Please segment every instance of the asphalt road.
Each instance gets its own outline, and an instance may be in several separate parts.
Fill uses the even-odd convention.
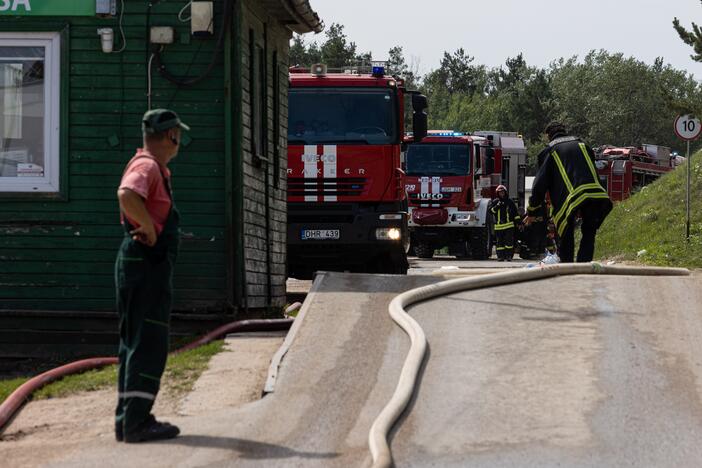
[[[688,278],[600,277],[588,276],[568,277],[458,294],[418,305],[410,310],[426,331],[430,349],[415,400],[393,434],[391,446],[398,466],[475,466],[488,467],[535,466],[651,466],[698,467],[702,450],[702,275]],[[442,267],[470,267],[477,271],[518,264],[458,263],[453,258],[414,263],[413,274],[402,278],[378,275],[327,274],[318,291],[311,295],[303,323],[281,367],[275,392],[255,403],[239,408],[221,409],[205,417],[176,419],[184,434],[174,441],[130,447],[109,442],[86,448],[51,466],[324,466],[341,467],[370,465],[366,439],[371,423],[392,394],[408,347],[408,339],[387,317],[387,304],[398,292],[442,279],[436,275],[415,275],[424,268],[427,273]]]

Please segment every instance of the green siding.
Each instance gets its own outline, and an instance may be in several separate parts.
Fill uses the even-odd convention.
[[[218,312],[285,304],[287,68],[291,32],[255,0],[236,0],[231,32],[210,77],[193,87],[176,87],[153,70],[152,107],[173,107],[192,128],[191,141],[182,148],[179,157],[171,163],[176,202],[182,214],[182,252],[176,267],[174,309],[186,312]],[[0,194],[0,310],[81,311],[114,310],[113,261],[122,236],[115,191],[125,164],[141,144],[140,119],[147,106],[147,1],[125,0],[124,28],[128,47],[123,53],[102,54],[96,28],[113,27],[116,37],[115,49],[122,47],[117,18],[0,18],[0,30],[28,31],[65,30],[63,74],[62,162],[61,196]],[[153,8],[149,24],[176,28],[176,43],[166,47],[163,58],[171,74],[195,76],[207,69],[221,28],[223,0],[215,0],[215,38],[202,40],[189,37],[190,24],[177,21],[177,14],[187,1],[158,2]],[[251,153],[249,30],[254,29],[254,40],[265,50],[265,92],[266,155],[271,164],[257,164]],[[279,78],[279,90],[273,89],[275,73]],[[278,141],[272,125],[279,124]]]
[[[64,179],[66,200],[48,200],[33,196],[0,198],[0,309],[69,310],[110,310],[114,309],[113,261],[121,236],[115,192],[124,165],[141,143],[140,118],[147,106],[146,89],[146,1],[127,0],[124,21],[128,47],[123,54],[103,54],[95,28],[106,26],[116,28],[116,49],[120,45],[116,19],[83,18],[35,19],[0,18],[0,30],[61,30],[61,25],[69,25],[70,44],[61,44],[69,49],[70,63],[62,64],[65,78],[69,79],[68,119],[61,124],[68,137],[67,153],[60,156],[68,164]],[[227,308],[226,264],[229,256],[225,250],[224,105],[223,58],[220,52],[217,66],[209,78],[191,88],[178,88],[153,71],[152,107],[173,107],[192,128],[191,141],[171,165],[176,202],[182,214],[184,238],[175,278],[177,310],[221,310]],[[189,37],[189,23],[179,23],[176,16],[185,2],[163,2],[153,7],[151,24],[176,27],[176,43],[168,46],[163,56],[170,72],[177,75],[195,75],[205,70],[212,56],[216,39],[200,40],[189,38],[189,44],[180,44],[180,37]],[[119,138],[119,144],[113,148],[107,141],[112,134]],[[223,26],[216,22],[216,32]]]

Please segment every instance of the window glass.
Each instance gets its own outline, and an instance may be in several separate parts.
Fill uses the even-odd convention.
[[[305,88],[289,89],[289,105],[288,136],[289,144],[322,144],[326,143],[371,144],[392,144],[398,141],[396,97],[393,90],[377,88]]]
[[[464,144],[411,144],[407,150],[406,161],[408,175],[419,176],[462,175],[467,175],[470,171],[470,165],[469,146]]]
[[[58,52],[58,33],[50,39],[38,39],[29,34],[17,36],[0,34],[0,191],[14,191],[18,192],[35,191],[41,192],[58,190],[58,70],[58,61],[51,55]],[[44,37],[47,33],[37,34]]]

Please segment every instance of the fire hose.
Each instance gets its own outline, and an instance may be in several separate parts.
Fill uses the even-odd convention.
[[[114,357],[98,357],[76,361],[47,371],[32,378],[13,391],[0,405],[0,435],[5,431],[25,402],[29,400],[33,393],[48,384],[69,375],[100,368],[118,363],[118,359]],[[266,319],[242,320],[223,325],[182,347],[175,350],[170,354],[176,354],[205,345],[229,333],[263,331],[276,331],[289,329],[295,319]],[[301,306],[298,302],[287,308],[286,313],[290,313]]]
[[[596,263],[583,263],[579,264],[557,264],[464,278],[452,279],[407,291],[395,297],[389,305],[390,316],[407,334],[411,342],[410,349],[406,357],[394,394],[375,420],[371,427],[368,441],[374,468],[383,468],[392,466],[392,455],[387,438],[389,432],[406,408],[414,392],[421,366],[425,356],[427,342],[424,332],[417,322],[405,311],[405,307],[432,298],[462,291],[474,290],[548,278],[557,276],[589,274],[644,276],[685,276],[690,274],[689,270],[680,268],[635,267],[623,266],[607,266]]]

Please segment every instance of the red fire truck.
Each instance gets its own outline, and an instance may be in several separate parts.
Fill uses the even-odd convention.
[[[401,147],[404,143],[404,112],[405,96],[411,97],[414,135],[420,140],[426,133],[426,97],[414,91],[406,90],[402,79],[385,75],[383,66],[374,66],[369,74],[353,70],[331,73],[322,65],[314,65],[311,70],[291,68],[289,96],[288,161],[288,274],[296,278],[310,277],[314,271],[323,269],[404,274],[408,268],[406,251],[409,245],[407,226],[407,204],[400,161]]]
[[[607,146],[600,148],[596,152],[596,166],[601,183],[607,190],[610,197],[613,201],[619,201],[627,199],[632,193],[652,182],[662,175],[674,169],[674,161],[671,157],[670,147],[645,144],[640,147],[617,147]]]
[[[460,257],[469,256],[475,259],[488,259],[492,251],[492,221],[486,207],[494,195],[498,185],[503,184],[507,186],[509,195],[519,207],[523,207],[526,169],[526,151],[523,140],[515,133],[483,131],[469,135],[452,131],[430,131],[427,138],[409,145],[405,157],[405,189],[408,195],[410,217],[409,228],[415,254],[421,258],[432,258],[435,249],[448,247],[449,253]]]

